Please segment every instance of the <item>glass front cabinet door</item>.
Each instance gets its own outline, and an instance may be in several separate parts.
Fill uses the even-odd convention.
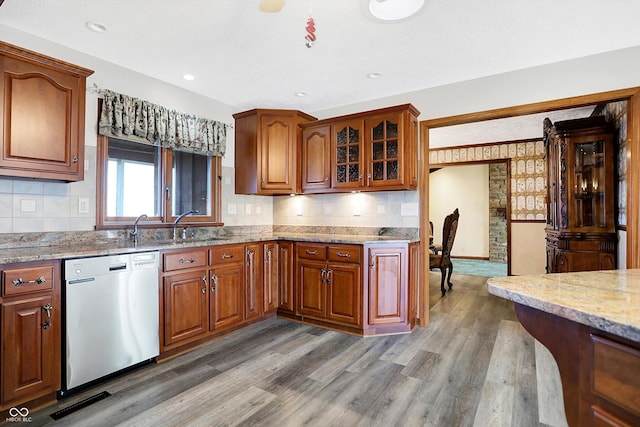
[[[546,118],[544,125],[548,178],[547,210],[548,214],[546,231],[547,251],[547,272],[563,272],[610,269],[615,268],[617,261],[617,243],[614,189],[615,175],[615,130],[602,115],[581,119],[553,122]]]

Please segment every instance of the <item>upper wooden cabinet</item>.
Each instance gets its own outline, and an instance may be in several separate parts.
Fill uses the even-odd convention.
[[[419,113],[411,104],[397,106],[302,124],[303,133],[302,144],[302,191],[306,193],[389,190],[417,189],[418,175],[417,143],[418,127],[417,117]]]
[[[615,219],[614,178],[615,174],[614,129],[602,116],[581,119],[553,122],[545,118],[544,125],[547,165],[549,181],[547,201],[547,269],[548,273],[593,270],[612,269],[616,268],[616,255],[617,239],[615,227]]]
[[[1,112],[0,125],[2,132],[0,136],[0,175],[69,181],[78,181],[84,178],[84,153],[86,77],[92,75],[92,71],[5,43],[0,41],[0,70],[2,74],[0,85]]]
[[[288,110],[255,109],[233,115],[235,122],[235,193],[240,194],[250,194],[271,195],[296,193],[300,191],[299,168],[299,162],[300,152],[298,148],[301,136],[299,124],[316,119],[300,111]]]

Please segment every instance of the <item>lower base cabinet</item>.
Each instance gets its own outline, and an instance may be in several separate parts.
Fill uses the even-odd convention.
[[[277,312],[284,317],[289,317],[299,321],[359,335],[378,335],[410,332],[415,327],[416,309],[415,287],[417,283],[417,277],[409,275],[409,244],[384,244],[362,245],[303,243],[295,243],[295,295],[296,308],[293,314],[281,309]],[[410,254],[416,259],[417,247],[414,243]]]
[[[161,312],[163,318],[161,336],[161,353],[177,349],[190,343],[208,339],[221,332],[228,331],[245,323],[260,319],[263,314],[262,287],[262,243],[247,245],[224,245],[163,253],[163,266],[162,279],[163,293]]]
[[[0,266],[2,280],[0,304],[0,386],[0,410],[4,411],[12,407],[23,407],[29,402],[40,401],[40,404],[49,401],[55,401],[55,393],[61,387],[61,329],[60,286],[61,281],[59,261],[45,261]]]

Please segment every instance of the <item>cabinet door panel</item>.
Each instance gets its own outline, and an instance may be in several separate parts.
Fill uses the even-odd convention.
[[[406,292],[406,284],[402,281],[406,280],[406,275],[403,271],[403,259],[406,259],[406,250],[402,248],[374,248],[370,250],[369,287],[369,324],[401,323],[406,321],[407,317],[406,308],[408,304]]]
[[[0,158],[0,174],[7,175],[57,179],[72,181],[83,179],[84,145],[84,119],[85,79],[50,67],[5,57],[2,62],[4,92],[2,118],[2,152]]]
[[[164,345],[166,346],[204,334],[208,331],[208,325],[207,274],[206,270],[200,270],[193,272],[170,275],[164,277]]]
[[[293,313],[295,309],[294,280],[294,247],[292,242],[278,242],[278,269],[279,273],[278,280],[278,306],[279,310]]]
[[[391,113],[380,116],[367,118],[365,122],[367,151],[367,180],[366,185],[370,187],[391,187],[404,185],[404,171],[402,167],[404,158],[403,136],[402,113]]]
[[[302,139],[302,191],[316,191],[331,188],[330,173],[330,159],[329,155],[330,147],[330,137],[329,126],[321,126],[304,129]]]
[[[339,322],[357,325],[361,325],[361,269],[359,265],[351,264],[330,264],[328,268],[326,288],[327,290],[327,318]]]
[[[2,404],[7,403],[15,399],[27,397],[34,398],[47,392],[56,390],[60,384],[60,338],[59,333],[60,323],[59,309],[54,302],[52,294],[3,304],[1,317],[2,327]],[[53,307],[48,328],[44,326],[48,320],[45,308],[49,304]]]
[[[331,126],[331,164],[332,184],[334,188],[348,189],[353,188],[359,188],[363,186],[363,178],[365,173],[364,150],[364,137],[363,132],[364,126],[362,120],[352,120],[337,123]]]
[[[263,307],[264,303],[263,298],[262,256],[262,244],[245,245],[245,270],[244,274],[245,282],[245,303],[244,318],[247,319],[263,315]]]
[[[295,184],[296,152],[296,131],[294,127],[293,118],[280,115],[272,115],[264,114],[260,119],[261,142],[259,146],[261,153],[261,176],[260,189],[265,191],[274,190],[296,192]]]
[[[263,258],[263,291],[264,311],[265,313],[275,311],[278,306],[278,302],[279,260],[278,244],[274,242],[269,242],[264,244]]]
[[[222,266],[213,269],[211,279],[212,283],[211,294],[211,322],[210,327],[212,330],[235,324],[241,322],[244,317],[244,294],[243,263],[236,263]]]
[[[326,305],[325,296],[325,291],[324,274],[326,264],[323,262],[318,262],[302,260],[298,260],[298,264],[297,268],[298,274],[298,279],[297,283],[298,289],[298,307],[297,314],[300,315],[321,318],[325,318],[325,309]]]

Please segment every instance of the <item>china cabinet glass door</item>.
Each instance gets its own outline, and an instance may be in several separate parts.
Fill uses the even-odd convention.
[[[606,181],[604,157],[605,156],[604,141],[592,141],[594,142],[577,143],[574,147],[574,198],[575,220],[574,227],[580,228],[607,227],[607,222],[605,205],[606,193],[611,190],[606,187]]]
[[[334,157],[333,169],[334,187],[360,187],[363,175],[362,166],[362,121],[356,121],[341,123],[333,126],[333,148],[332,152]]]

